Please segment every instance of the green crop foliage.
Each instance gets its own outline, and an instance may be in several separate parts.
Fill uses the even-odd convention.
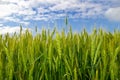
[[[67,33],[66,33],[64,28],[60,33],[56,28],[51,32],[48,30],[43,29],[41,33],[38,32],[37,27],[35,29],[36,33],[37,34],[33,36],[31,32],[27,29],[23,34],[22,29],[22,25],[20,28],[20,34],[16,34],[10,35],[11,34],[0,35],[0,80],[120,80],[120,32],[116,30],[112,33],[104,31],[101,29],[98,30],[94,29],[91,34],[88,34],[85,28],[82,32],[78,33],[73,33],[71,26]]]

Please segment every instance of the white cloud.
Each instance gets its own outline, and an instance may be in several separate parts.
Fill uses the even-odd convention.
[[[0,18],[5,18],[3,17],[8,16],[14,13],[18,12],[17,6],[13,4],[8,4],[10,5],[6,4],[0,4]]]
[[[93,0],[79,1],[81,0],[0,0],[0,19],[7,20],[5,21],[10,21],[18,23],[20,23],[28,25],[30,23],[25,21],[28,20],[26,21],[33,20],[44,20],[46,21],[50,19],[55,19],[62,18],[67,15],[71,17],[69,18],[87,18],[85,17],[93,18],[97,17],[101,15],[106,11],[104,10],[110,8],[110,6],[106,5],[101,4],[103,3],[94,3]],[[115,3],[120,2],[119,0],[107,0]],[[97,0],[100,1],[105,1],[103,0]],[[74,12],[74,14],[71,13]]]
[[[1,0],[0,3],[0,19],[4,19],[4,18],[9,16],[14,17],[12,15],[22,16],[27,15],[25,16],[32,15],[36,14],[36,12],[32,10],[32,8],[28,5],[31,3],[28,2],[27,4],[27,2],[23,0],[19,1],[21,0]],[[15,19],[12,19],[12,21],[15,21]]]
[[[34,16],[27,16],[23,19],[26,20],[36,20],[34,21],[40,20],[47,21],[51,16],[50,15],[38,14]]]
[[[48,21],[48,18],[42,17],[36,17],[32,20],[37,20],[35,21],[39,20]]]
[[[17,34],[20,30],[20,27],[18,26],[13,27],[9,26],[4,26],[6,27],[0,27],[0,34],[4,34],[9,33],[11,34],[17,32]],[[24,32],[27,28],[22,28]]]
[[[0,27],[4,25],[0,23]]]
[[[21,0],[1,0],[1,2],[5,2],[5,3],[9,2],[10,4],[10,2],[15,3],[19,2]]]
[[[16,22],[20,22],[20,19],[12,17],[4,17],[4,20],[7,21]]]
[[[27,26],[31,23],[23,20],[18,19],[20,18],[12,17],[4,17],[5,22],[13,22],[18,23],[22,25],[23,25]]]
[[[105,15],[109,20],[120,21],[120,7],[116,7],[114,8],[109,8],[105,13]]]
[[[50,12],[50,10],[49,9],[45,9],[41,7],[37,9],[39,14],[42,14]]]
[[[103,14],[104,12],[104,8],[105,10],[106,6],[102,7],[104,6],[100,4],[91,3],[87,2],[63,2],[63,3],[55,5],[56,6],[51,6],[49,9],[52,11],[58,11],[56,12],[63,11],[64,11],[64,14],[70,15],[68,16],[71,18],[77,18],[75,17],[80,18],[87,18],[87,17],[91,18],[95,18],[95,17]],[[73,15],[68,12],[73,12],[76,14]],[[56,14],[56,16],[62,14],[63,14],[63,13],[59,13],[61,14]]]
[[[72,0],[68,1],[69,0],[65,1],[61,0],[63,1],[59,2],[59,4],[57,4],[54,6],[50,8],[50,10],[55,11],[61,10],[74,9],[79,7],[77,2],[75,1],[70,1]],[[80,5],[80,4],[79,3],[79,5]]]
[[[53,17],[55,16],[59,18],[64,16],[61,15],[68,13],[67,14],[70,15],[72,14],[69,14],[69,12],[77,12],[77,16],[78,14],[82,15],[77,17],[84,17],[82,16],[86,17],[85,15],[89,16],[93,15],[92,17],[97,15],[100,14],[103,8],[103,6],[99,4],[92,3],[87,1],[83,2],[81,2],[78,0],[64,0],[66,1],[62,0],[26,0],[28,1],[22,0],[1,0],[0,2],[4,2],[4,4],[0,4],[0,18],[1,18],[12,15],[13,14],[17,15],[18,16],[24,16],[25,19],[23,20],[28,20],[32,19],[33,20],[46,20],[46,18],[55,18]],[[54,13],[55,12],[54,11],[60,12],[58,11],[63,11],[62,13]],[[46,17],[46,14],[44,13],[49,13],[49,17]],[[89,10],[87,14],[86,11],[88,8],[92,8]],[[14,21],[17,19],[12,19],[12,21]],[[34,7],[37,11],[33,10]],[[92,9],[93,8],[96,8],[96,10]],[[55,14],[53,15],[50,14],[54,14],[53,13]],[[71,16],[74,17],[74,15]],[[98,11],[99,9],[100,11]],[[82,14],[83,13],[85,14]]]
[[[19,10],[18,15],[28,15],[26,16],[31,15],[37,14],[36,13],[36,12],[30,9],[25,9],[20,11]]]
[[[30,23],[31,22],[20,21],[18,22],[22,25],[28,26]]]

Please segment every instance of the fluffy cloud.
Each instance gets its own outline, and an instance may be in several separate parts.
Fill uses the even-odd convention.
[[[3,27],[0,27],[0,34],[4,34],[9,33],[11,34],[17,32],[17,34],[20,30],[20,27],[16,26],[14,27],[7,26]],[[23,28],[23,31],[27,30],[25,29],[27,28]]]
[[[4,17],[4,21],[7,22],[13,22],[21,24],[27,26],[31,23],[27,21],[23,21],[18,18],[14,17]]]
[[[111,9],[110,7],[112,3],[117,4],[115,3],[120,3],[120,1],[118,0],[109,0],[111,4],[108,3],[108,1],[100,0],[97,1],[100,3],[95,3],[95,1],[93,0],[79,1],[81,0],[0,0],[0,19],[7,20],[5,21],[10,21],[18,23],[23,23],[27,24],[29,23],[25,21],[34,20],[46,20],[44,21],[51,19],[56,19],[65,17],[66,15],[71,16],[68,18],[92,18],[101,17],[101,15],[104,15],[104,12],[108,18],[109,17],[109,13],[112,14]],[[106,13],[105,12],[106,9],[109,9]],[[102,3],[107,3],[107,5],[106,5]],[[118,11],[115,11],[116,13],[113,14],[117,14],[117,12]],[[9,17],[11,18],[8,18]]]
[[[2,24],[0,24],[0,27],[4,25]]]
[[[18,15],[28,15],[26,16],[31,15],[37,14],[36,13],[36,12],[30,9],[25,9],[20,11],[19,10]]]
[[[89,13],[86,13],[90,15],[88,16],[92,16],[90,14],[94,15],[93,14],[96,16],[96,14],[98,14],[101,12],[98,12],[97,9],[96,10],[96,11],[92,11],[95,10],[94,7],[95,8],[99,8],[102,12],[103,8],[101,4],[96,4],[91,2],[85,1],[87,2],[81,2],[78,0],[65,0],[67,1],[61,0],[25,0],[27,1],[23,0],[11,0],[13,1],[7,0],[2,1],[4,0],[0,1],[5,3],[4,4],[0,4],[0,18],[2,18],[6,16],[10,16],[10,15],[14,14],[18,16],[22,16],[25,15],[25,17],[23,18],[30,16],[34,17],[38,15],[43,15],[45,14],[46,16],[46,13],[53,14],[53,12],[57,17],[58,16],[64,13],[65,15],[67,12],[68,16],[69,14],[72,15],[68,12],[76,12],[77,14],[84,13],[85,13],[85,11]],[[82,17],[86,15],[81,14],[82,15],[77,17]],[[55,12],[60,12],[62,13],[57,13],[55,14],[54,12],[57,11]],[[45,18],[46,17],[41,17],[41,19]],[[53,17],[50,15],[49,15],[49,16]],[[34,10],[35,9],[37,10]]]
[[[12,17],[4,17],[4,20],[7,21],[15,22],[19,22],[20,20],[20,19]]]
[[[0,4],[0,18],[5,18],[3,17],[8,16],[14,13],[18,12],[17,6],[13,4],[8,4],[10,5],[4,4]]]
[[[108,19],[116,21],[120,21],[120,7],[116,7],[114,8],[110,8],[106,11],[105,15]]]

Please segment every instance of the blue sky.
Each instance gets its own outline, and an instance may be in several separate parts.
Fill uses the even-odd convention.
[[[27,30],[25,29],[28,28],[33,31],[35,28],[35,26],[38,26],[38,29],[41,30],[42,28],[49,29],[53,29],[55,25],[57,26],[58,30],[61,30],[64,26],[65,28],[65,17],[68,16],[69,21],[69,25],[71,25],[74,32],[79,32],[84,28],[86,28],[88,32],[92,32],[91,31],[95,25],[98,28],[103,28],[104,30],[111,31],[111,32],[115,29],[119,29],[120,31],[120,0],[0,0],[0,34],[4,34],[8,32],[10,33],[19,32],[19,25],[21,25],[23,26],[23,30]]]

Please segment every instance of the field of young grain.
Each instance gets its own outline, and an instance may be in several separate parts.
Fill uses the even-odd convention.
[[[84,29],[82,32],[78,33],[73,33],[71,27],[69,31],[67,34],[66,31],[62,30],[64,31],[59,32],[55,29],[52,31],[47,30],[42,30],[42,34],[36,33],[36,35],[35,36],[31,35],[33,34],[27,30],[25,31],[27,32],[23,33],[20,30],[20,34],[13,34],[12,36],[9,34],[4,35],[0,35],[0,80],[120,80],[120,32],[118,31],[114,31],[114,33],[106,32],[101,29],[97,30],[93,30],[91,34],[88,34]]]

